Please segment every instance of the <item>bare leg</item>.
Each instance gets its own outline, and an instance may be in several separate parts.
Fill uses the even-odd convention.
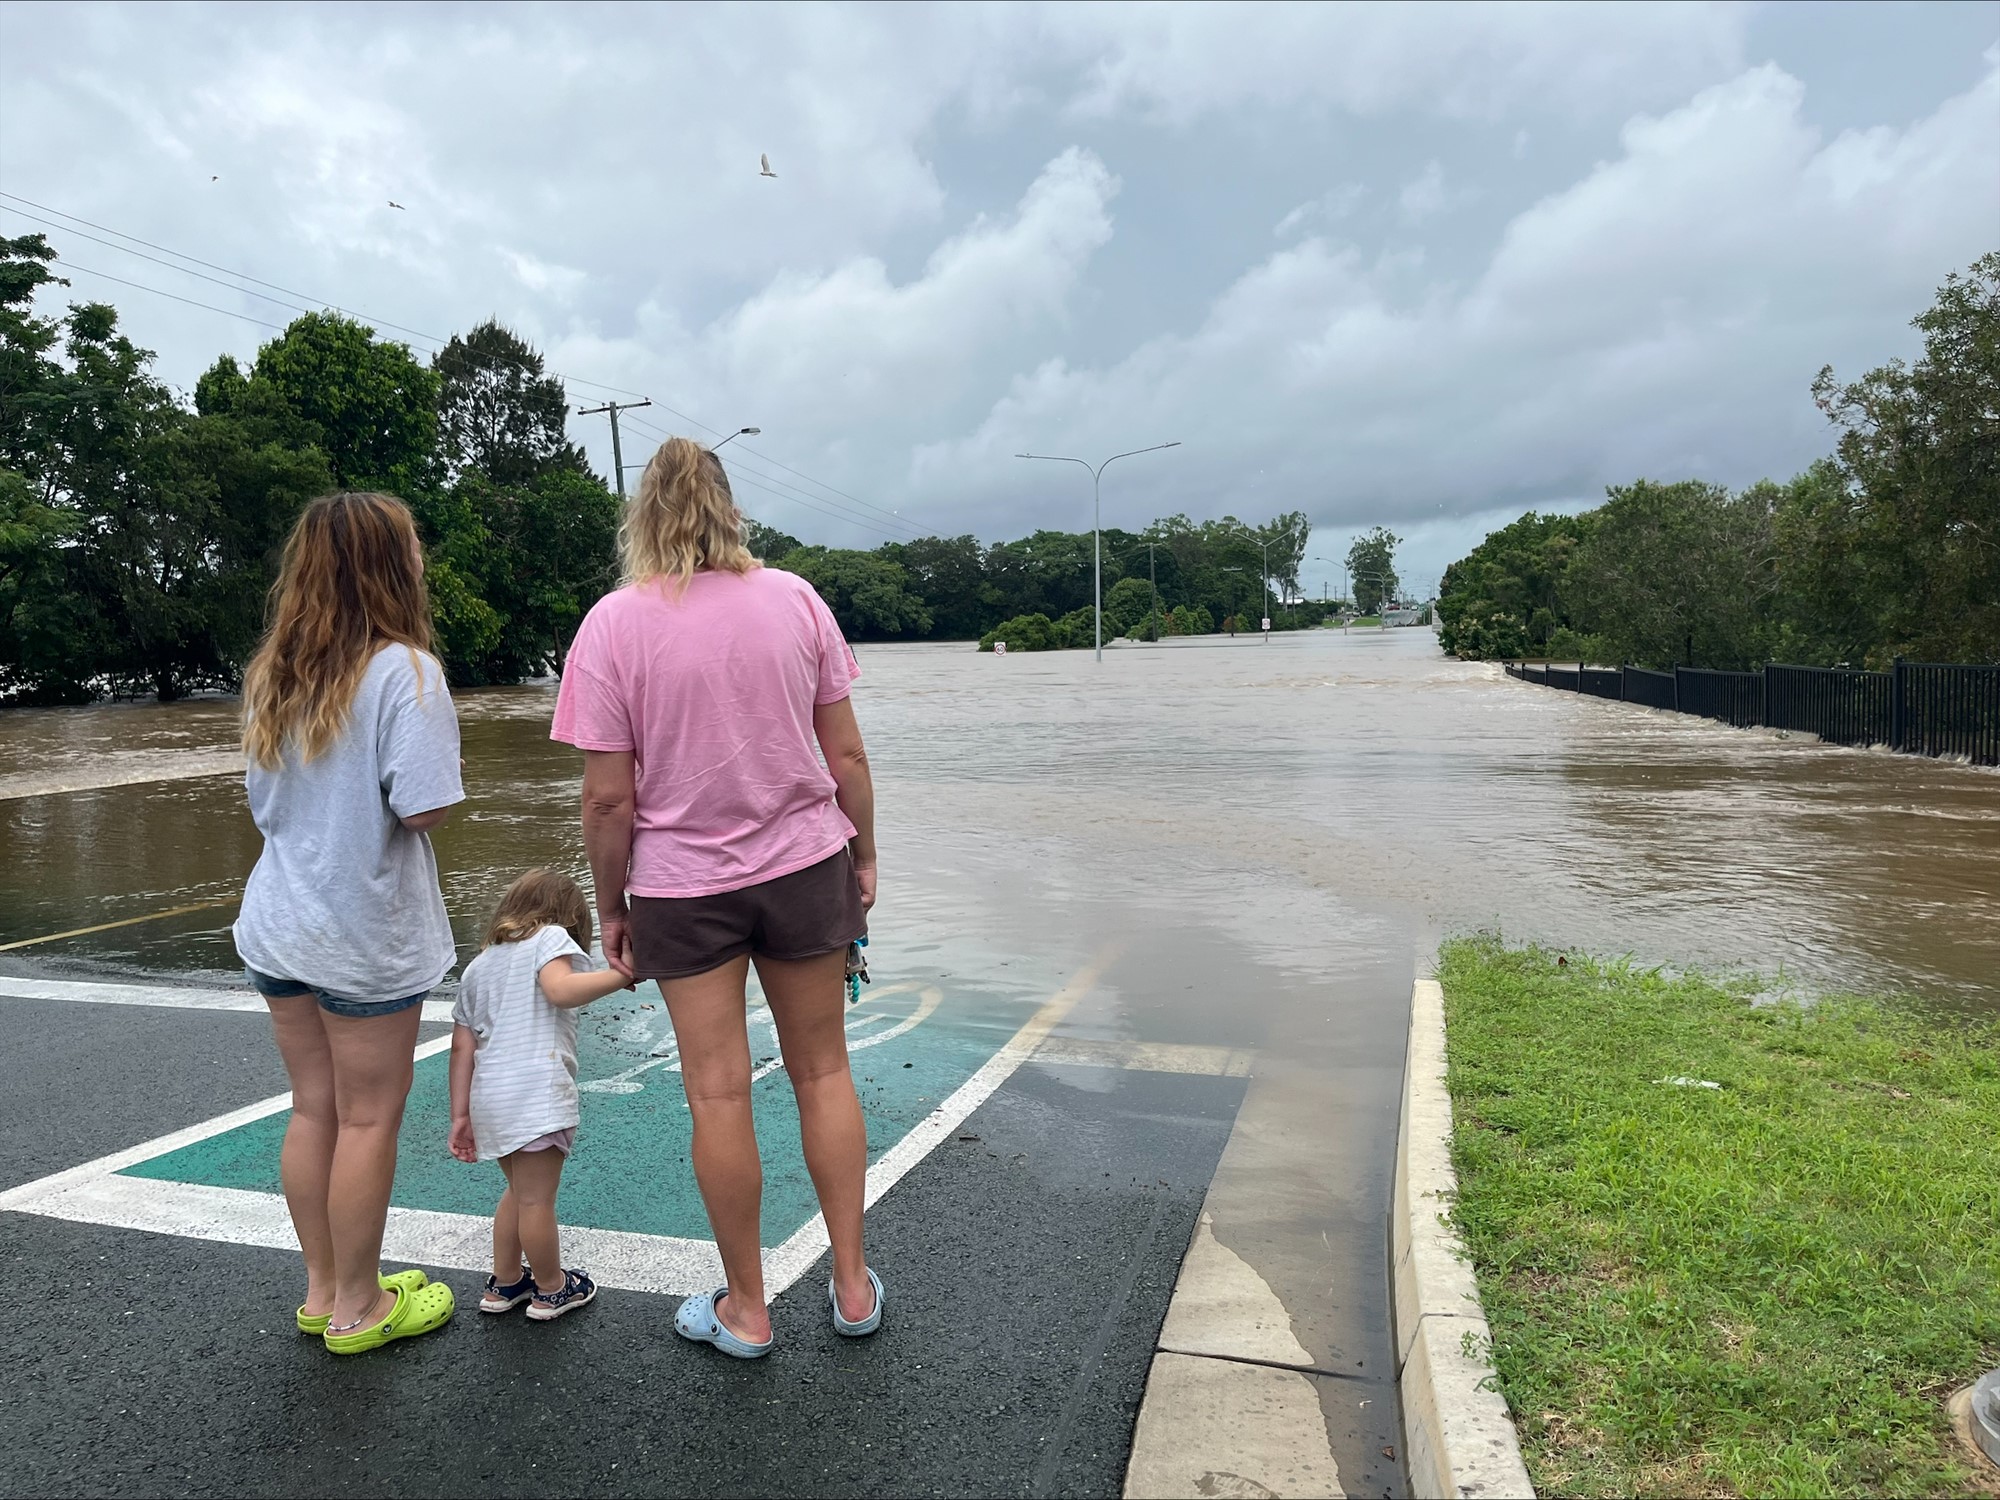
[[[516,1205],[510,1174],[508,1187],[503,1192],[495,1211],[493,1235],[494,1257],[493,1275],[500,1285],[512,1286],[518,1279],[523,1258],[523,1250]],[[500,1160],[503,1172],[507,1172],[508,1157]]]
[[[413,1074],[413,1059],[422,1013],[419,1005],[391,1015],[360,1018],[321,1013],[332,1056],[338,1129],[329,1181],[327,1207],[332,1233],[336,1282],[333,1320],[336,1325],[378,1321],[392,1310],[396,1296],[378,1285],[381,1245],[397,1158],[397,1136]]]
[[[797,1100],[804,1154],[827,1227],[832,1253],[835,1291],[844,1317],[856,1322],[867,1317],[876,1305],[863,1250],[863,1218],[867,1161],[866,1129],[850,1070],[845,1027],[844,952],[791,962],[758,957],[756,968],[777,1027],[785,1068]]]
[[[274,1035],[291,1084],[293,1107],[281,1150],[281,1181],[305,1263],[308,1283],[303,1308],[310,1317],[330,1314],[335,1301],[335,1254],[328,1214],[328,1190],[338,1126],[335,1108],[333,1064],[316,996],[264,997],[272,1017]]]
[[[518,1227],[518,1243],[528,1259],[539,1293],[552,1294],[563,1289],[564,1279],[555,1206],[565,1154],[552,1148],[533,1152],[517,1151],[502,1159]],[[510,1281],[519,1272],[508,1272]]]
[[[736,1334],[754,1343],[771,1337],[761,1266],[761,1171],[750,1101],[750,1062],[745,1003],[746,956],[694,977],[660,982],[672,1018],[693,1125],[692,1162],[725,1270],[727,1293],[716,1314]]]

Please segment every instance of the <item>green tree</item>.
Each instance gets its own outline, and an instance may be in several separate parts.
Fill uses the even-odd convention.
[[[1788,521],[1787,534],[1805,555],[1796,575],[1822,612],[1843,613],[1828,595],[1828,562],[1857,561],[1864,570],[1849,586],[1862,594],[1866,625],[1849,616],[1845,637],[1871,636],[1874,660],[1901,653],[1929,660],[2000,660],[2000,251],[1947,278],[1932,306],[1913,321],[1924,337],[1924,354],[1909,367],[1897,360],[1843,386],[1827,366],[1814,382],[1813,396],[1840,432],[1837,450],[1846,492],[1843,503],[1824,493]]]
[[[302,433],[325,454],[335,485],[347,489],[381,489],[409,499],[437,478],[439,375],[419,362],[404,344],[378,340],[369,326],[328,311],[295,318],[281,337],[261,347],[250,383],[266,386],[302,425]]]
[[[878,554],[906,569],[912,591],[922,598],[933,617],[932,636],[955,640],[977,639],[996,616],[999,602],[986,577],[984,552],[976,538],[966,535],[951,538],[927,537],[906,543],[889,543],[878,549]]]
[[[1770,495],[1764,488],[1733,497],[1726,488],[1697,481],[1661,484],[1643,480],[1611,489],[1571,567],[1576,616],[1600,638],[1610,659],[1661,669],[1677,664],[1742,670],[1762,662],[1769,644],[1769,605],[1775,586]]]
[[[1386,602],[1392,601],[1400,589],[1394,563],[1394,550],[1402,539],[1378,525],[1368,533],[1356,539],[1349,548],[1347,559],[1355,607],[1361,615],[1376,615]]]
[[[804,546],[797,538],[752,518],[746,518],[746,543],[753,556],[768,562],[773,562]]]
[[[1053,630],[1055,644],[1066,649],[1094,649],[1097,643],[1097,613],[1092,606],[1085,605],[1056,621]],[[1111,631],[1107,629],[1104,635],[1114,638]]]
[[[1108,591],[1105,603],[1106,635],[1125,635],[1153,618],[1155,611],[1155,599],[1152,587],[1147,578],[1129,576],[1122,579]]]
[[[592,474],[561,465],[521,483],[501,484],[472,472],[425,506],[427,526],[440,540],[431,549],[433,568],[448,567],[452,579],[431,591],[439,604],[440,637],[451,679],[464,684],[510,682],[560,669],[583,614],[616,583],[618,502]]]
[[[806,546],[789,554],[775,565],[806,578],[821,595],[850,641],[926,635],[933,620],[923,600],[910,591],[907,572],[898,564],[871,553]]]
[[[1544,654],[1559,632],[1573,630],[1567,574],[1579,546],[1595,525],[1593,517],[1529,514],[1490,534],[1472,552],[1446,569],[1438,603],[1440,646],[1466,659],[1513,659]]]
[[[1061,645],[1056,626],[1045,614],[1036,613],[1012,618],[993,627],[981,636],[978,643],[978,651],[991,652],[997,642],[1005,641],[1009,652],[1055,650]]]
[[[545,374],[542,354],[495,321],[489,319],[464,336],[456,336],[432,358],[432,369],[438,378],[436,401],[438,458],[449,481],[473,473],[499,485],[524,485],[552,469],[587,470],[582,452],[566,439],[568,404],[562,379]]]

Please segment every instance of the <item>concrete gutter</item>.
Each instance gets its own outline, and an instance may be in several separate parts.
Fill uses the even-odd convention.
[[[1463,1245],[1446,1217],[1457,1190],[1450,1152],[1452,1113],[1446,1082],[1445,1030],[1442,990],[1426,963],[1414,985],[1394,1182],[1390,1248],[1398,1370],[1411,1494],[1420,1497],[1534,1497],[1517,1439],[1490,1360],[1491,1336]]]

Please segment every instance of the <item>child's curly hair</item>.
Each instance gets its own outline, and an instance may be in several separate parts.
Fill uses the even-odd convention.
[[[594,931],[589,903],[578,883],[564,873],[536,867],[519,876],[503,895],[485,933],[482,946],[525,940],[543,926],[554,925],[564,928],[584,951],[589,952]]]

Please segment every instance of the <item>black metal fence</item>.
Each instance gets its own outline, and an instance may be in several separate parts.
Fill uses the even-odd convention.
[[[1753,727],[1764,722],[1764,674],[1705,669],[1676,668],[1677,710],[1715,719],[1739,728]]]
[[[1589,695],[1708,717],[1739,727],[1763,726],[1814,734],[1826,742],[1852,746],[1878,745],[1914,754],[1961,757],[1978,765],[2000,765],[2000,665],[1916,664],[1898,660],[1889,672],[1769,664],[1755,673],[1679,667],[1669,672],[1632,667],[1610,668],[1512,662],[1505,664],[1507,674],[1525,681]]]

